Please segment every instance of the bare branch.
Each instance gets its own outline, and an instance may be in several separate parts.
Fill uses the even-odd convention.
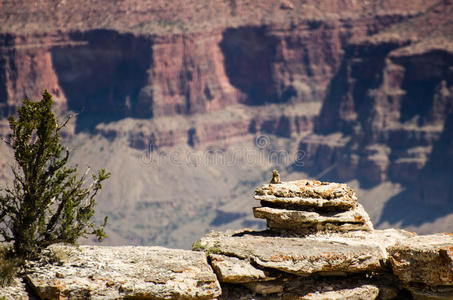
[[[72,113],[74,114],[69,114],[67,115],[65,120],[64,120],[63,124],[60,125],[59,126],[57,121],[57,127],[56,131],[58,132],[59,131],[67,125],[67,124],[72,118],[77,116],[79,114],[77,113]]]
[[[0,137],[0,140],[4,142],[6,144],[10,146],[11,146],[11,142],[4,138],[5,137]]]

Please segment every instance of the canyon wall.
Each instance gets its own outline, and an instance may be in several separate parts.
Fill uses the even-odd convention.
[[[200,219],[207,206],[219,214],[211,220],[204,220],[204,225],[196,224],[199,236],[210,225],[238,221],[244,214],[239,189],[264,178],[268,165],[260,160],[260,167],[218,166],[194,170],[186,164],[184,169],[169,162],[152,170],[143,168],[153,155],[183,153],[206,151],[234,154],[237,145],[244,145],[258,156],[263,151],[279,151],[302,154],[304,164],[288,162],[274,167],[300,175],[345,181],[358,179],[362,187],[373,188],[388,181],[411,188],[389,202],[400,204],[400,198],[424,208],[437,202],[439,208],[433,218],[450,213],[452,191],[448,184],[452,179],[451,166],[452,74],[452,29],[449,23],[453,4],[447,0],[356,1],[310,0],[255,1],[249,0],[175,1],[57,1],[45,0],[38,3],[27,1],[1,1],[0,6],[0,137],[8,133],[6,117],[14,112],[25,96],[37,100],[45,88],[54,95],[60,119],[68,113],[76,113],[75,124],[65,133],[65,141],[76,149],[75,156],[80,164],[96,165],[101,162],[118,174],[106,188],[106,196],[100,196],[100,210],[117,222],[116,229],[125,240],[143,243],[159,240],[162,232],[176,232],[184,218]],[[205,192],[201,178],[221,183],[226,195],[232,195],[234,205]],[[3,144],[0,159],[0,179],[8,180],[6,170],[13,157]],[[175,207],[194,211],[193,215],[174,214]],[[393,204],[384,208],[389,214],[395,211]],[[264,146],[257,143],[259,136],[265,136]],[[157,207],[156,211],[140,209],[144,206]],[[137,210],[123,213],[132,207]]]
[[[234,1],[227,8],[224,1],[218,1],[199,7],[187,4],[188,11],[182,12],[176,3],[133,4],[127,1],[118,4],[100,3],[92,8],[97,14],[89,13],[85,4],[54,3],[45,1],[39,4],[2,2],[2,16],[0,74],[0,100],[3,116],[11,113],[24,97],[37,98],[44,88],[55,94],[64,108],[80,113],[80,129],[95,126],[98,122],[117,120],[125,117],[148,118],[178,114],[192,114],[218,110],[232,104],[243,103],[254,106],[269,103],[284,103],[288,101],[320,101],[324,98],[326,87],[340,66],[344,47],[350,38],[366,36],[407,18],[428,6],[424,2],[412,3],[410,11],[399,3],[383,5],[378,11],[378,3],[371,5],[349,3],[335,6],[328,1],[317,3],[293,3],[290,7],[270,2],[253,8],[248,1]],[[151,17],[147,24],[138,23],[140,13]],[[212,14],[214,10],[225,9],[226,16],[218,20],[219,12]],[[180,24],[171,17],[172,13],[177,14]],[[190,13],[190,8],[199,11]]]
[[[2,28],[0,32],[0,108],[2,119],[12,113],[26,96],[36,100],[45,88],[54,94],[60,112],[71,111],[78,113],[76,131],[93,131],[98,124],[118,121],[128,117],[154,121],[165,116],[201,114],[216,111],[238,103],[252,107],[251,112],[262,110],[267,103],[321,102],[325,98],[327,87],[341,66],[345,49],[350,39],[365,37],[420,13],[435,1],[398,2],[376,1],[372,3],[336,2],[329,1],[279,2],[256,4],[249,1],[218,1],[203,4],[195,2],[186,3],[183,11],[177,1],[148,3],[128,1],[92,4],[44,1],[37,5],[26,2],[3,2],[0,7]],[[225,119],[223,127],[233,128],[228,136],[261,131],[289,137],[311,131],[314,126],[313,117],[303,112],[288,120],[277,113],[264,122],[255,118],[230,124]],[[130,138],[132,147],[143,149],[150,147],[169,146],[179,143],[195,144],[204,140],[213,142],[226,139],[216,128],[207,133],[204,129],[189,127],[175,131],[140,132]],[[122,128],[108,130],[108,138],[119,135]],[[208,135],[205,139],[200,134]]]
[[[315,163],[320,154],[326,154],[329,159],[316,166],[317,172],[331,165],[337,166],[332,175],[344,181],[357,177],[372,186],[388,180],[414,186],[414,191],[405,196],[420,204],[449,206],[452,195],[451,188],[447,182],[453,178],[452,169],[447,167],[451,159],[451,133],[450,124],[453,112],[453,47],[451,33],[453,29],[449,21],[453,8],[451,1],[442,1],[429,9],[426,13],[396,25],[369,37],[355,39],[347,46],[344,58],[338,72],[332,80],[319,117],[314,134],[302,139],[300,146]]]

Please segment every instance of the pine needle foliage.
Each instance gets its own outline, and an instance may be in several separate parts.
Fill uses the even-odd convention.
[[[11,255],[12,253],[7,245],[1,245],[0,248],[0,287],[8,286],[12,284],[17,274],[21,263],[20,259]],[[0,296],[0,300],[2,299]]]
[[[52,244],[61,242],[75,244],[78,238],[94,234],[100,242],[106,236],[104,230],[107,220],[107,216],[102,225],[96,226],[92,219],[94,215],[95,197],[102,188],[102,182],[111,176],[102,168],[88,180],[88,171],[82,176],[77,175],[77,167],[67,167],[70,152],[60,143],[60,131],[67,123],[69,118],[59,126],[52,109],[52,95],[45,91],[40,102],[35,102],[25,99],[23,105],[18,110],[18,119],[12,116],[8,118],[12,133],[9,136],[9,143],[13,150],[17,166],[12,167],[14,179],[11,187],[4,189],[0,195],[0,233],[4,241],[13,244],[14,255],[23,259],[33,259],[46,247]]]

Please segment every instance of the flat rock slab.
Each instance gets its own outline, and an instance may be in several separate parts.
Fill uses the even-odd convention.
[[[320,182],[315,180],[299,180],[274,184],[269,184],[259,187],[255,190],[256,200],[278,203],[285,203],[296,204],[304,206],[329,207],[330,206],[341,207],[346,209],[354,207],[357,201],[357,196],[353,190],[346,184]]]
[[[207,251],[235,257],[253,262],[257,267],[274,269],[284,272],[303,276],[315,273],[330,275],[362,272],[380,270],[382,261],[387,261],[387,254],[385,247],[395,244],[398,239],[407,238],[409,233],[394,230],[388,231],[360,232],[356,235],[351,233],[345,234],[322,234],[310,236],[305,238],[272,236],[265,232],[212,232],[201,239],[198,243]]]
[[[373,226],[368,215],[359,203],[354,209],[348,211],[336,212],[322,212],[291,210],[266,207],[257,207],[253,208],[254,217],[266,219],[270,228],[285,229],[296,231],[301,229],[313,227],[319,230],[329,230],[329,228],[334,231],[362,230],[373,231]]]
[[[394,274],[398,276],[401,281],[408,283],[422,283],[432,286],[453,286],[453,234],[433,234],[435,235],[415,236],[401,241],[388,249],[391,259],[392,266]]]
[[[263,280],[271,280],[276,278],[271,277],[264,271],[260,269],[254,267],[250,262],[233,257],[224,256],[224,255],[211,254],[209,255],[211,262],[211,264],[217,275],[220,281],[224,283],[242,283],[253,282]]]
[[[70,246],[56,245],[50,247],[51,255],[58,258],[59,263],[49,265],[36,263],[29,267],[28,281],[39,297],[43,299],[119,299],[126,298],[130,299],[139,298],[162,299],[212,299],[218,297],[221,293],[220,285],[214,273],[208,264],[205,253],[183,250],[169,249],[161,247],[136,247],[132,246],[118,247],[84,246],[77,247]]]
[[[299,208],[303,209],[312,207],[313,209],[326,208],[331,208],[333,207],[339,210],[346,210],[354,207],[355,205],[354,201],[349,197],[343,197],[331,199],[316,198],[298,197],[278,197],[274,195],[255,195],[254,198],[264,203],[272,204],[279,207],[290,207]]]
[[[412,286],[407,286],[408,290],[410,291],[414,298],[414,299],[431,300],[449,300],[453,299],[453,287],[451,286],[442,286],[438,287],[426,286],[422,287]]]

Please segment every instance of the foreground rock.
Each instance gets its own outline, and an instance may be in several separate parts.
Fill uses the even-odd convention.
[[[419,236],[415,236],[398,242],[397,245],[390,248],[389,253],[391,256],[393,271],[403,282],[410,283],[421,283],[433,286],[442,286],[449,285],[453,286],[453,235],[449,234],[435,234],[437,235]]]
[[[24,300],[35,299],[37,298],[30,296],[28,292],[24,280],[23,280],[19,278],[15,278],[8,286],[0,287],[0,299],[11,300]]]
[[[368,216],[358,202],[356,194],[347,185],[303,180],[291,182],[281,182],[276,170],[272,182],[257,189],[256,196],[263,206],[254,210],[255,216],[267,218],[269,230],[253,231],[245,229],[239,231],[211,232],[193,244],[194,251],[168,249],[160,247],[110,247],[88,246],[77,247],[58,245],[49,247],[39,262],[27,262],[25,279],[32,291],[41,299],[299,299],[446,299],[453,299],[453,234],[443,234],[421,236],[402,230],[374,230]],[[0,290],[7,299],[32,299],[22,281],[14,286]]]
[[[385,250],[385,245],[393,245],[400,239],[406,238],[412,234],[402,231],[389,230],[391,231],[377,231],[367,234],[333,235],[315,235],[302,238],[292,237],[279,237],[267,232],[250,232],[246,231],[221,233],[213,232],[202,238],[198,244],[200,248],[204,249],[209,253],[215,253],[239,258],[257,266],[303,276],[314,274],[319,275],[344,275],[348,273],[379,271],[381,267],[381,263],[387,259],[387,254]],[[227,277],[232,278],[231,274],[234,270],[228,269],[229,273],[225,274],[222,268],[214,268],[221,278]],[[242,278],[245,267],[237,271],[237,277]],[[257,282],[263,278],[256,278]],[[238,279],[237,283],[243,281]]]
[[[254,208],[254,217],[266,219],[268,230],[259,232],[247,230],[209,233],[194,244],[194,250],[205,251],[222,285],[222,299],[409,299],[413,297],[420,299],[453,299],[453,235],[418,236],[414,233],[401,230],[374,230],[367,213],[357,201],[357,195],[348,185],[306,180],[281,182],[278,172],[274,170],[271,182],[256,189],[254,198],[260,201],[261,207]]]
[[[383,277],[363,280],[359,276],[341,277],[310,277],[306,278],[298,277],[287,277],[271,282],[259,282],[246,284],[246,289],[241,286],[230,284],[222,284],[222,294],[221,299],[302,299],[306,300],[335,299],[396,299],[404,297],[404,292],[388,278]]]
[[[245,230],[241,231],[212,232],[199,240],[195,245],[197,250],[203,250],[207,253],[222,286],[222,298],[227,299],[262,299],[272,295],[273,299],[401,299],[410,299],[411,295],[417,299],[453,299],[453,265],[452,260],[453,236],[446,234],[419,236],[406,231],[390,229],[389,230],[359,231],[344,233],[318,233],[302,237],[292,236],[279,236],[270,231],[257,232]]]
[[[125,298],[132,299],[136,298],[163,299],[212,299],[218,297],[221,293],[220,287],[216,277],[206,260],[206,256],[202,253],[183,250],[168,249],[160,247],[102,247],[86,246],[76,247],[56,245],[50,248],[50,256],[56,258],[56,263],[41,265],[37,263],[31,265],[27,279],[35,293],[42,299],[118,299]]]

